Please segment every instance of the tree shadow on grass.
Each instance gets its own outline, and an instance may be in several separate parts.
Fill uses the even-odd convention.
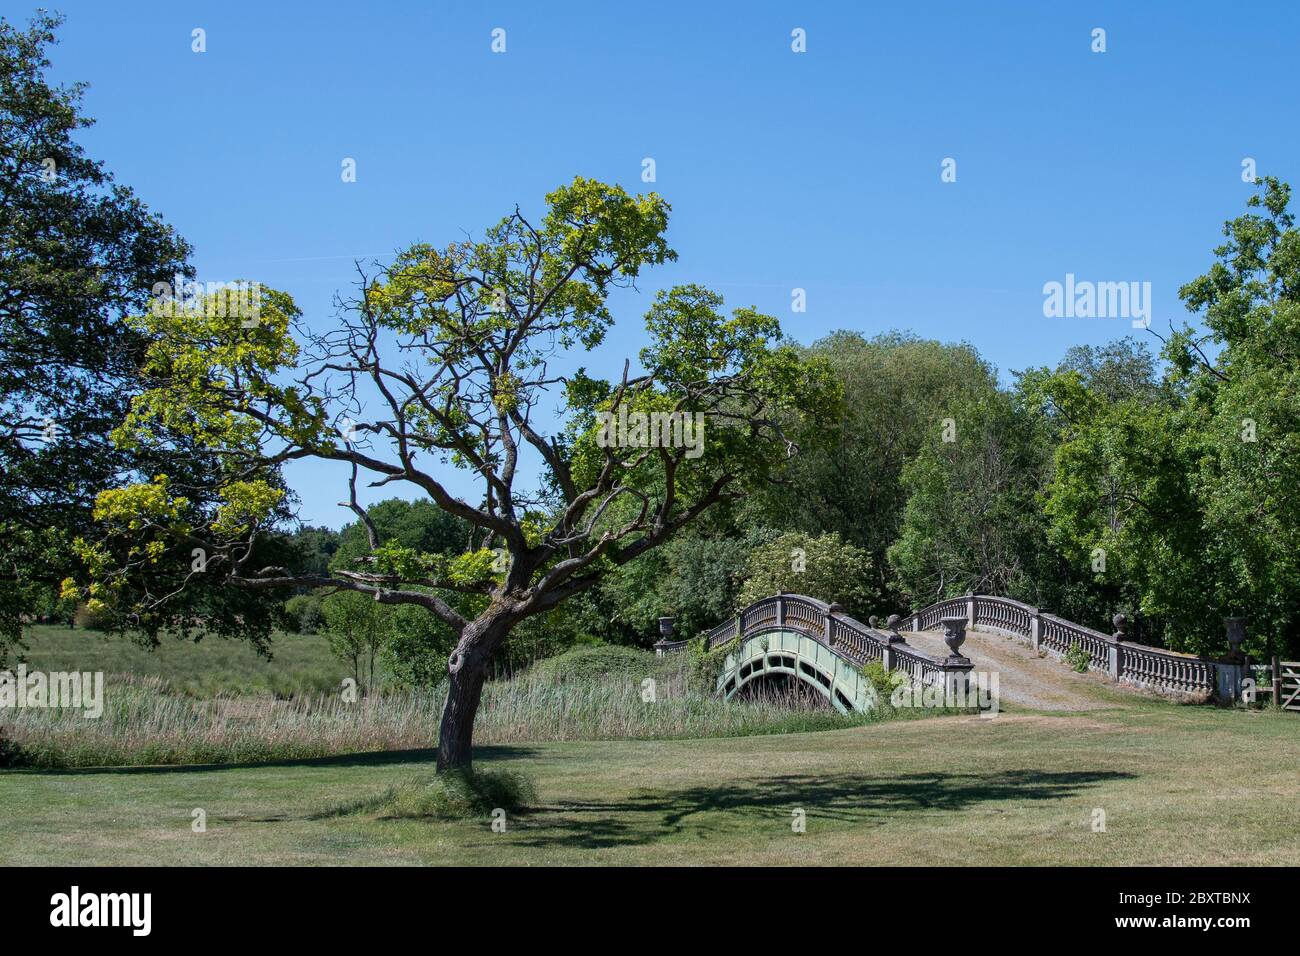
[[[1118,771],[1052,772],[1027,769],[1003,772],[919,773],[874,778],[845,775],[826,777],[782,776],[744,781],[731,786],[699,787],[676,791],[641,791],[622,801],[577,803],[542,807],[522,820],[515,843],[536,848],[570,847],[592,849],[652,844],[682,834],[696,833],[699,837],[737,825],[770,825],[775,816],[788,826],[791,810],[802,809],[808,818],[859,824],[885,816],[932,811],[962,811],[985,803],[1061,800],[1073,797],[1088,788],[1136,776]],[[732,820],[700,820],[699,814],[729,814]]]

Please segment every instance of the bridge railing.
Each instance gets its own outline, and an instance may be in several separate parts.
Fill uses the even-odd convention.
[[[1037,608],[1012,599],[997,596],[969,594],[961,597],[947,599],[915,612],[898,622],[899,629],[914,631],[935,629],[944,617],[966,617],[969,627],[997,632],[1026,640],[1035,649],[1063,659],[1075,644],[1086,652],[1090,668],[1108,673],[1114,680],[1140,686],[1189,694],[1232,693],[1240,684],[1240,664],[1209,659],[1139,644],[1124,639],[1122,630],[1110,635],[1044,612]]]
[[[843,613],[839,607],[804,595],[780,594],[757,601],[705,633],[705,648],[711,650],[739,637],[744,638],[769,630],[787,630],[797,632],[812,639],[860,666],[877,660],[888,670],[903,670],[925,683],[940,682],[945,674],[970,671],[970,662],[949,661],[933,658],[910,646],[896,630],[884,630],[866,625]],[[685,648],[687,641],[656,644],[659,653],[669,653]]]

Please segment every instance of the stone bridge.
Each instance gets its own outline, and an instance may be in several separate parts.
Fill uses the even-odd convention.
[[[1088,669],[1104,674],[1119,685],[1202,699],[1236,700],[1247,666],[1238,649],[1245,632],[1229,623],[1228,634],[1234,650],[1224,661],[1192,656],[1127,641],[1123,616],[1115,617],[1116,633],[1107,635],[1007,598],[973,594],[941,601],[903,618],[894,615],[882,625],[873,617],[866,625],[844,614],[839,606],[801,595],[781,594],[759,600],[705,634],[706,649],[728,648],[717,690],[729,700],[754,683],[800,682],[842,712],[867,710],[873,691],[861,668],[876,660],[886,671],[906,673],[912,684],[953,689],[963,687],[976,665],[960,651],[968,633],[998,635],[1024,644],[1022,657],[1065,682],[1071,672],[1065,656],[1076,645],[1087,655]],[[689,642],[662,640],[655,648],[661,654],[682,650]],[[996,657],[987,666],[1000,667]]]

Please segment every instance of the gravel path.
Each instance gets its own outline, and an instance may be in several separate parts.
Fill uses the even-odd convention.
[[[1099,675],[1075,673],[1066,663],[1050,658],[1039,658],[1028,645],[1016,639],[988,632],[969,630],[960,652],[974,663],[976,671],[995,672],[999,674],[1001,702],[1044,711],[1080,711],[1112,706],[1099,698],[1097,692],[1101,679]],[[940,631],[903,632],[908,644],[931,656],[941,658],[950,654]]]

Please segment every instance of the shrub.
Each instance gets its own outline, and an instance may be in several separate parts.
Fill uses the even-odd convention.
[[[381,659],[386,673],[398,688],[430,688],[438,685],[447,676],[447,660],[455,644],[455,637],[448,626],[428,610],[414,605],[403,605],[390,610],[386,624],[390,635],[381,650]]]
[[[591,679],[613,677],[635,678],[638,682],[651,671],[657,669],[657,661],[652,653],[628,647],[603,645],[589,645],[576,647],[556,656],[540,661],[529,670],[528,676],[560,683]]]
[[[870,661],[862,669],[862,673],[873,686],[878,700],[886,703],[890,701],[894,689],[909,681],[907,675],[900,671],[886,671],[881,661]]]
[[[83,604],[78,606],[73,617],[74,625],[90,630],[103,631],[109,631],[112,625],[112,614],[105,610],[93,610]]]
[[[314,594],[300,594],[290,598],[285,603],[285,612],[296,632],[300,634],[311,635],[319,633],[324,623],[324,617],[320,597]]]
[[[870,555],[832,533],[815,536],[792,532],[781,535],[772,542],[755,547],[749,556],[745,581],[737,599],[737,606],[741,608],[781,591],[801,594],[842,605],[849,615],[864,618],[880,600],[872,584],[873,567]]]
[[[1079,642],[1073,642],[1065,654],[1064,658],[1067,664],[1076,672],[1083,673],[1089,669],[1090,659],[1088,653]]]
[[[700,636],[691,642],[688,647],[694,676],[701,682],[702,688],[706,693],[713,692],[724,667],[726,657],[738,649],[740,641],[737,636],[710,650],[706,650],[705,636]]]

